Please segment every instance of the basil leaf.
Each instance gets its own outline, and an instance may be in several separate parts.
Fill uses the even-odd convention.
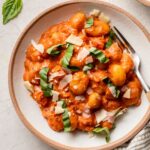
[[[113,30],[110,30],[109,36],[111,36],[109,37],[113,39],[115,36],[115,34]]]
[[[67,48],[66,52],[63,58],[62,57],[62,62],[61,62],[63,67],[66,68],[68,68],[69,64],[70,61],[73,54],[74,46],[71,44],[69,44]]]
[[[93,26],[94,22],[94,19],[92,18],[90,18],[86,21],[85,28],[89,28],[89,27]]]
[[[105,63],[109,62],[109,60],[102,51],[94,47],[93,46],[90,50],[90,53],[100,61],[100,63]]]
[[[65,101],[65,100],[62,99],[61,102],[62,100],[62,108],[66,108],[67,106],[67,105]]]
[[[105,43],[105,48],[108,48],[112,45],[114,37],[115,37],[115,33],[111,30],[109,34],[109,38],[106,44]]]
[[[7,23],[14,18],[21,12],[22,8],[23,5],[22,0],[6,0],[3,5],[2,10],[3,20],[3,24],[6,24]]]
[[[64,130],[66,132],[72,131],[71,130],[71,125],[69,115],[67,108],[64,110],[64,112],[62,118],[63,118]]]
[[[113,41],[111,38],[109,38],[105,46],[105,48],[108,48],[112,45]]]
[[[92,63],[88,63],[90,64],[86,64],[83,68],[84,73],[85,72],[92,69],[94,67]]]
[[[47,49],[47,53],[50,55],[54,55],[52,56],[59,55],[61,53],[60,48],[62,48],[63,44],[59,44],[55,45]]]
[[[45,67],[41,69],[39,73],[40,77],[40,85],[45,97],[49,97],[52,96],[52,89],[53,89],[51,84],[49,83],[48,82],[48,74],[49,68]]]
[[[46,83],[41,77],[40,81],[40,85],[42,90],[46,90],[48,87],[47,81]]]
[[[44,96],[47,97],[53,96],[52,95],[52,85],[50,84],[49,83],[46,90],[43,90]]]
[[[107,84],[107,85],[112,94],[115,98],[118,98],[120,94],[120,90],[111,82],[109,78],[106,78],[102,80]]]
[[[39,73],[40,74],[40,78],[44,80],[46,83],[48,79],[47,75],[49,70],[49,68],[45,67],[41,69]]]
[[[93,131],[93,132],[97,134],[101,134],[101,133],[105,134],[105,137],[107,144],[110,140],[110,133],[108,128],[107,127],[101,128],[102,127],[96,127],[98,128],[94,128]]]

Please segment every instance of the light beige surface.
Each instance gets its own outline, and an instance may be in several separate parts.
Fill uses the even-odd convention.
[[[0,139],[4,139],[0,141],[0,149],[7,150],[29,150],[33,149],[40,150],[46,150],[50,149],[49,146],[48,146],[40,141],[30,133],[29,132],[22,124],[15,113],[9,98],[7,83],[7,73],[8,63],[11,51],[14,44],[17,38],[21,31],[28,23],[32,18],[38,14],[43,10],[53,4],[60,2],[62,0],[37,0],[31,1],[28,0],[24,1],[24,8],[20,16],[16,19],[5,26],[0,25],[0,57],[1,55],[0,62],[0,67],[1,75],[0,73],[1,82],[0,89],[1,93],[0,106]],[[142,5],[134,0],[106,0],[118,5],[127,10],[132,14],[142,21],[149,31],[150,31],[150,19],[149,21],[150,12],[149,8]],[[2,1],[0,1],[0,8],[2,5]],[[3,17],[1,16],[0,16],[1,19]]]

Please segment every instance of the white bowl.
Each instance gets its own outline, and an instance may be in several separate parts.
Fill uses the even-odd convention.
[[[131,138],[139,132],[144,126],[150,117],[150,102],[146,98],[144,92],[142,95],[142,102],[140,106],[134,108],[130,108],[127,114],[117,121],[116,128],[112,131],[111,136],[111,141],[107,145],[103,137],[96,136],[90,139],[87,133],[79,132],[75,134],[69,133],[59,133],[52,130],[49,127],[46,121],[42,116],[39,108],[37,104],[32,99],[27,91],[24,87],[22,78],[24,69],[25,51],[31,39],[38,39],[43,31],[44,31],[50,26],[64,20],[68,19],[71,15],[80,10],[88,13],[92,10],[96,8],[102,11],[111,18],[112,24],[118,27],[140,55],[142,62],[142,66],[141,70],[144,77],[150,84],[150,65],[150,61],[149,57],[150,53],[150,36],[149,34],[139,21],[138,21],[131,15],[120,8],[117,7],[103,1],[91,0],[84,0],[77,1],[77,0],[62,3],[46,10],[36,17],[24,30],[18,39],[14,48],[11,58],[9,68],[9,87],[11,98],[17,113],[20,118],[27,128],[31,131],[37,136],[44,141],[54,147],[58,149],[112,149],[122,144]]]

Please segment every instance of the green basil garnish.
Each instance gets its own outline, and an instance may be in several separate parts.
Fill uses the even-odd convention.
[[[66,132],[70,132],[71,130],[71,126],[69,114],[67,107],[67,106],[64,100],[60,100],[62,101],[62,108],[64,108],[64,112],[62,116],[63,123],[64,127],[64,131]]]
[[[45,67],[41,69],[39,73],[41,79],[43,79],[46,83],[48,79],[47,75],[49,70],[49,69],[50,68]]]
[[[3,20],[3,24],[6,24],[7,23],[14,18],[21,12],[22,8],[23,5],[22,0],[6,0],[3,5],[2,10]]]
[[[86,64],[83,68],[83,71],[86,72],[89,70],[90,70],[94,67],[92,63],[88,63],[90,64]]]
[[[68,43],[67,45],[67,49],[65,54],[63,58],[62,57],[62,62],[61,62],[63,67],[69,69],[73,71],[75,71],[79,70],[79,68],[75,66],[70,66],[69,63],[73,54],[74,46],[73,45]]]
[[[49,97],[52,96],[52,86],[49,82],[48,84],[48,74],[49,68],[45,67],[41,69],[39,73],[40,77],[40,85],[45,97]]]
[[[71,125],[69,115],[68,109],[66,107],[64,111],[62,118],[63,117],[64,131],[67,132],[71,131]]]
[[[62,101],[62,108],[66,108],[67,106],[67,105],[64,99],[59,100]]]
[[[105,63],[109,62],[109,60],[102,51],[94,47],[93,46],[90,50],[90,53],[100,61],[100,63]]]
[[[66,68],[68,68],[69,64],[70,61],[73,54],[74,46],[71,44],[69,44],[67,48],[66,52],[63,58],[62,57],[62,62],[61,62],[63,67]]]
[[[107,144],[110,140],[110,133],[108,128],[106,127],[101,128],[103,127],[98,127],[93,129],[93,133],[100,134],[105,134],[105,137]]]
[[[60,49],[62,48],[63,44],[59,44],[55,45],[47,49],[47,53],[50,55],[51,55],[55,56],[60,54],[61,53]]]
[[[107,85],[112,94],[115,98],[118,98],[120,94],[120,90],[111,82],[109,78],[106,78],[102,80],[107,84]]]
[[[86,21],[85,28],[91,28],[89,27],[93,26],[94,22],[94,19],[92,18],[90,18]]]
[[[109,34],[109,38],[106,44],[105,43],[105,48],[108,48],[112,45],[115,34],[112,30],[111,30]]]

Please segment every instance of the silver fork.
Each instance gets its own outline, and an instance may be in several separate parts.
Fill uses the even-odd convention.
[[[134,70],[142,85],[148,99],[150,102],[150,89],[144,80],[139,70],[140,65],[141,63],[140,59],[138,55],[134,49],[131,45],[125,38],[118,29],[114,26],[113,25],[112,30],[115,34],[116,36],[116,38],[119,42],[120,46],[126,48],[127,52],[129,52],[133,59],[135,67],[134,66]]]

